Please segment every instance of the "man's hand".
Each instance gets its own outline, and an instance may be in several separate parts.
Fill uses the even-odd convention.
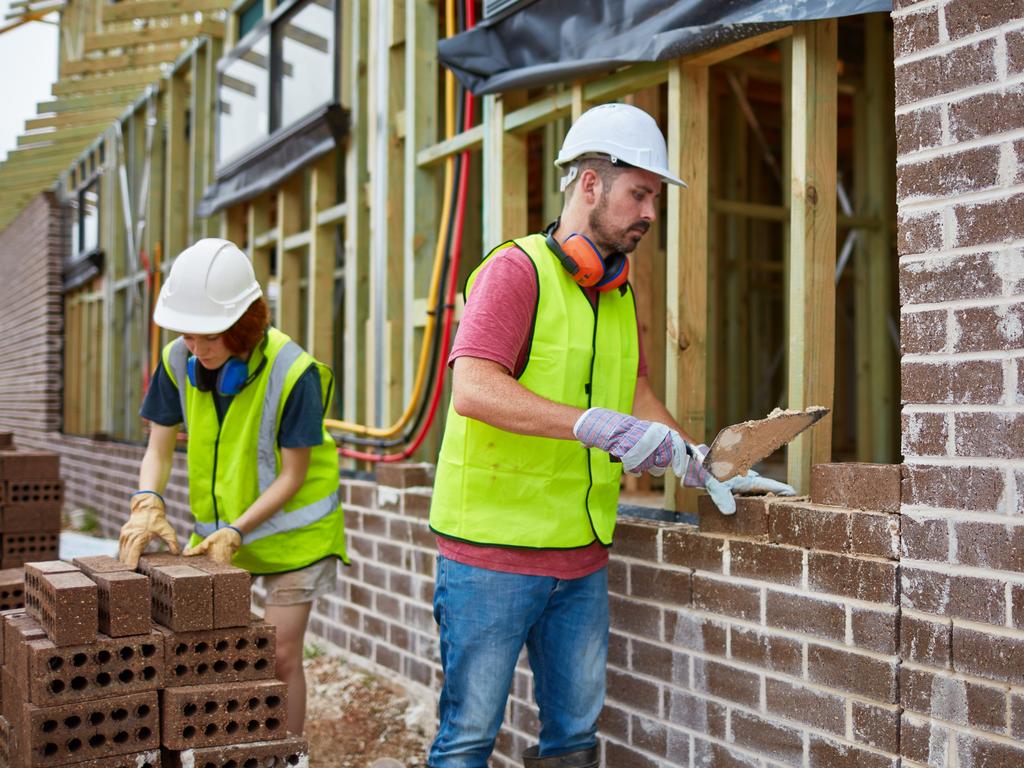
[[[703,459],[709,450],[706,445],[688,446],[695,452],[694,461],[690,462],[682,481],[686,487],[704,487],[711,497],[714,504],[723,515],[732,515],[737,510],[733,494],[773,494],[783,496],[791,496],[796,494],[795,490],[788,484],[762,477],[751,469],[745,475],[732,478],[726,481],[720,481],[702,467]]]
[[[190,556],[207,555],[216,562],[230,565],[233,557],[242,544],[242,537],[240,531],[232,526],[226,526],[215,531],[193,547],[188,548],[183,552],[184,556]]]
[[[660,475],[668,467],[673,465],[674,455],[673,435],[678,436],[666,425],[637,419],[632,416],[603,408],[589,408],[577,421],[573,430],[575,436],[584,446],[605,451],[622,462],[623,470],[634,475],[647,471]]]
[[[152,491],[138,491],[130,497],[131,512],[128,520],[120,529],[118,558],[132,569],[136,568],[139,560],[152,538],[157,537],[164,541],[172,554],[179,554],[180,550],[174,530],[166,519],[164,503],[160,495]]]

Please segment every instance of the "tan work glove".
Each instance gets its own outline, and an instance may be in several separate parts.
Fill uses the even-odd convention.
[[[233,557],[242,544],[242,536],[240,531],[233,526],[226,526],[215,531],[193,547],[187,548],[183,554],[189,556],[206,555],[217,562],[230,565]]]
[[[171,553],[179,555],[180,551],[174,530],[166,519],[164,503],[160,495],[152,491],[138,491],[130,497],[131,512],[128,520],[120,529],[118,558],[132,569],[136,568],[139,560],[150,541],[155,537],[162,539],[167,545]]]

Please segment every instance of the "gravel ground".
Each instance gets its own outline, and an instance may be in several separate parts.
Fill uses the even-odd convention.
[[[350,664],[340,657],[314,650],[304,662],[307,684],[307,714],[305,735],[310,745],[310,768],[368,768],[377,758],[392,757],[408,768],[424,766],[426,754],[433,735],[435,703],[429,694],[410,691],[400,684]]]

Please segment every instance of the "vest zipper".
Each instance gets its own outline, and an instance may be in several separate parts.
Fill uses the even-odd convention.
[[[596,340],[598,328],[598,312],[600,300],[599,294],[592,304],[581,286],[580,290],[584,293],[584,298],[591,307],[594,317],[594,321],[592,337],[592,354],[589,374],[586,391],[588,409],[592,406],[594,369],[596,354]],[[587,449],[588,488],[585,499],[585,511],[596,539],[600,542],[600,537],[598,536],[591,516],[589,500],[593,485],[593,476],[591,464],[591,449]]]

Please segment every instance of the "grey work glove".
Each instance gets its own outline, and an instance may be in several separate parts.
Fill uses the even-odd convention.
[[[725,481],[719,481],[709,472],[703,468],[703,459],[709,451],[707,445],[691,446],[696,453],[684,476],[681,476],[683,484],[688,487],[705,487],[714,504],[723,515],[733,515],[736,510],[734,494],[773,494],[783,496],[792,496],[796,494],[795,489],[785,483],[762,477],[757,472],[750,470],[744,475],[738,476]]]

